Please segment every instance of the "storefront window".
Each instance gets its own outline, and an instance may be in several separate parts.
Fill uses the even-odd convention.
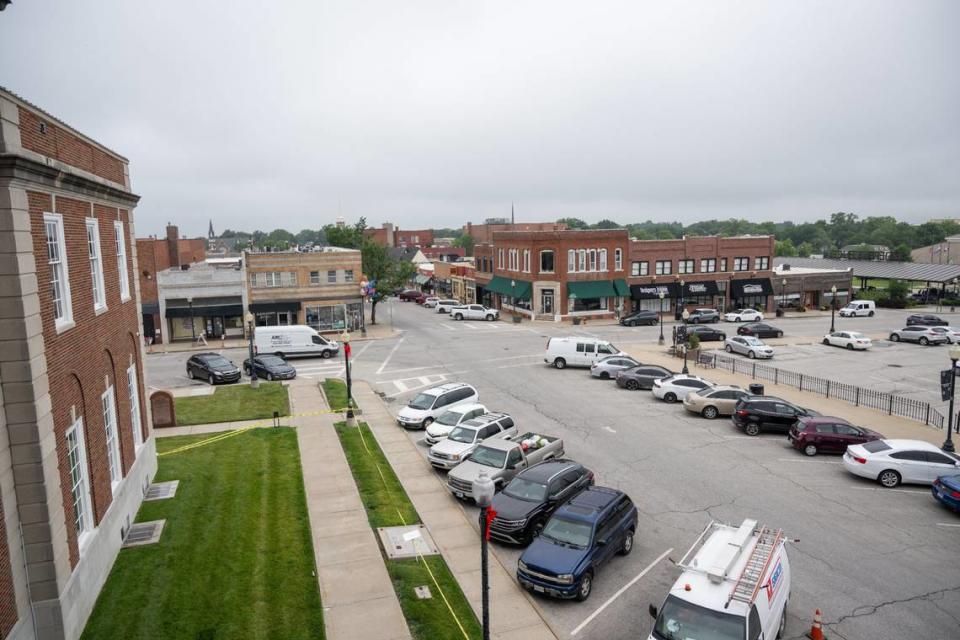
[[[578,298],[580,297],[574,299],[573,310],[574,312],[581,311],[590,311],[607,310],[607,298]]]
[[[323,306],[309,306],[305,307],[306,324],[319,332],[341,331],[345,329],[351,330],[358,330],[363,326],[362,313],[362,302],[345,304],[335,304]]]

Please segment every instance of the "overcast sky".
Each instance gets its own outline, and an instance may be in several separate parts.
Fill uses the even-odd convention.
[[[538,221],[573,215],[585,219],[681,221],[734,217],[756,220],[812,220],[840,210],[917,221],[960,214],[960,2],[911,1],[585,2],[248,1],[15,0],[0,16],[0,83],[130,159],[133,188],[142,198],[136,214],[138,234],[157,233],[171,220],[189,235],[205,233],[210,218],[216,229],[316,228],[342,215],[350,221],[364,215],[372,225],[391,220],[405,228],[450,226],[508,214],[514,200],[518,220]]]

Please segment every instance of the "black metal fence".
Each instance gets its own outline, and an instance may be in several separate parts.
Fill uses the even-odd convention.
[[[914,399],[814,376],[781,369],[751,360],[745,360],[718,353],[700,353],[697,363],[701,366],[712,368],[719,368],[733,372],[748,375],[755,379],[793,387],[829,398],[835,398],[856,405],[880,410],[892,415],[906,418],[944,429],[946,424],[946,417],[929,403]],[[954,432],[960,432],[960,424]]]

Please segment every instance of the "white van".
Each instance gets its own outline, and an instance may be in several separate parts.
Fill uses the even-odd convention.
[[[309,356],[319,356],[325,358],[329,358],[337,354],[340,347],[338,342],[330,340],[322,336],[311,327],[302,325],[290,325],[288,326],[274,326],[256,327],[254,333],[254,345],[256,354],[273,354],[282,357]]]
[[[406,406],[400,409],[396,418],[398,424],[406,428],[417,429],[425,429],[431,425],[436,418],[458,405],[477,403],[479,398],[477,390],[471,385],[464,383],[447,383],[422,391],[410,400]]]
[[[621,351],[606,340],[584,337],[562,337],[548,339],[544,361],[555,366],[558,370],[569,366],[590,367],[596,362],[607,357],[615,355],[626,356],[627,354]]]
[[[786,609],[791,589],[791,575],[783,532],[757,526],[757,521],[746,519],[739,527],[711,522],[677,565],[683,570],[660,607],[650,604],[649,611],[656,621],[649,640],[661,638],[710,638],[714,637],[771,640],[782,637],[786,621]]]
[[[871,317],[875,315],[876,306],[874,301],[866,300],[861,300],[859,301],[852,301],[850,302],[839,310],[839,315],[844,317],[863,316],[867,316]]]

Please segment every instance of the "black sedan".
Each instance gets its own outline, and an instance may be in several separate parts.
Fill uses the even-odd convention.
[[[618,372],[616,376],[616,382],[619,387],[631,390],[648,390],[652,389],[654,380],[660,379],[674,375],[675,372],[657,365],[641,365],[633,368]]]
[[[653,325],[657,325],[659,322],[659,314],[655,311],[641,310],[632,313],[621,318],[619,322],[621,326]]]
[[[935,315],[927,314],[913,314],[907,317],[906,324],[908,326],[914,325],[931,326],[949,326],[949,322],[942,319]]]
[[[254,358],[254,368],[258,377],[269,381],[276,380],[286,380],[296,378],[296,369],[287,363],[283,358],[273,355],[259,355]],[[246,359],[243,363],[243,368],[245,375],[251,375],[250,359]]]
[[[190,357],[186,364],[186,374],[191,379],[206,379],[211,385],[221,383],[233,383],[239,381],[241,377],[240,369],[228,359],[216,353],[200,353]]]
[[[491,523],[490,536],[501,542],[525,545],[538,535],[556,508],[594,484],[594,474],[580,464],[571,460],[559,459],[538,464],[519,473],[493,500],[491,507],[497,514]]]
[[[738,334],[743,335],[752,336],[760,338],[780,338],[784,335],[782,330],[772,325],[761,322],[755,322],[742,325],[738,328]]]
[[[715,328],[703,325],[696,325],[692,326],[688,326],[687,331],[688,335],[695,334],[698,336],[701,342],[719,341],[721,342],[725,341],[727,336],[725,332]]]

